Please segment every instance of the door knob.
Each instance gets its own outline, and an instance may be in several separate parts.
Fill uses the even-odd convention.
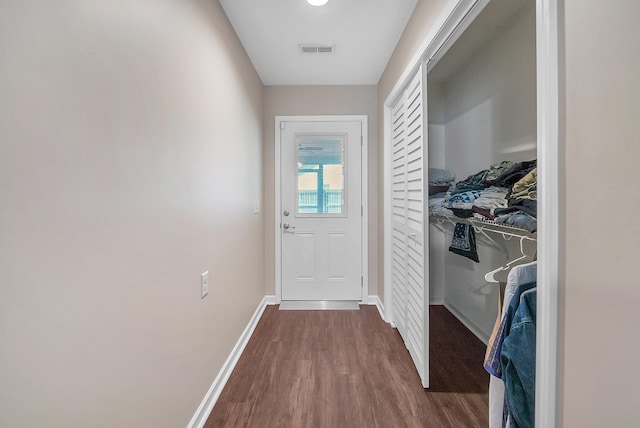
[[[295,229],[295,226],[291,226],[289,223],[283,223],[282,227],[283,227],[284,230]]]

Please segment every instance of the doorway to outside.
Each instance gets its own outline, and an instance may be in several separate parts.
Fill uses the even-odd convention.
[[[368,293],[367,280],[367,235],[366,178],[367,116],[277,116],[276,121],[276,213],[275,217],[276,247],[276,301],[365,301]]]

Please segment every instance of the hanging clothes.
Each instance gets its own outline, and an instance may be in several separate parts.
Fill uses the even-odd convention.
[[[521,295],[519,304],[514,316],[509,333],[504,340],[501,355],[502,374],[505,387],[505,399],[511,428],[535,428],[535,369],[536,347],[536,289],[532,289]]]
[[[502,378],[501,353],[504,340],[509,334],[516,311],[519,305],[520,296],[525,292],[536,287],[536,282],[529,282],[517,286],[510,301],[505,315],[502,319],[500,327],[488,357],[485,362],[484,369],[494,376]]]
[[[529,284],[537,281],[537,261],[513,267],[507,276],[507,284],[505,288],[502,309],[499,315],[501,325],[504,318],[506,318],[510,304],[519,287],[524,284]],[[501,378],[494,375],[492,371],[486,370],[491,374],[489,386],[489,428],[499,428],[503,427],[503,421],[505,398],[505,385]],[[490,361],[494,362],[499,361],[503,338],[499,340],[497,330],[496,337],[492,337],[489,342],[495,345],[488,349],[485,361],[485,370]],[[500,351],[495,348],[497,340],[500,341]]]
[[[503,306],[504,298],[504,294],[506,286],[506,282],[498,282],[499,289],[498,296],[498,315],[495,322],[493,327],[492,332],[488,341],[487,346],[485,357],[485,363],[489,357],[494,342],[497,336],[500,329],[501,321],[501,315]]]

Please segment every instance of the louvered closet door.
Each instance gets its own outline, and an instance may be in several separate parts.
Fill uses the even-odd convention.
[[[428,286],[428,256],[427,252],[428,228],[425,228],[425,175],[427,162],[426,101],[423,71],[420,70],[405,91],[402,98],[394,107],[392,114],[393,127],[392,172],[392,208],[393,212],[392,231],[392,250],[393,308],[394,320],[403,338],[421,378],[424,387],[428,387],[428,351],[429,347],[428,308],[429,297]]]
[[[391,176],[392,184],[392,236],[391,251],[393,307],[394,320],[397,328],[403,338],[407,336],[406,320],[407,304],[407,203],[407,155],[405,109],[405,100],[402,96],[392,110],[392,149],[391,164],[392,172]]]

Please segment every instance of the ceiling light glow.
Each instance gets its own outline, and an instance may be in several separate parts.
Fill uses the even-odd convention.
[[[308,3],[313,6],[322,6],[326,4],[327,4],[328,0],[306,0],[307,2]]]

